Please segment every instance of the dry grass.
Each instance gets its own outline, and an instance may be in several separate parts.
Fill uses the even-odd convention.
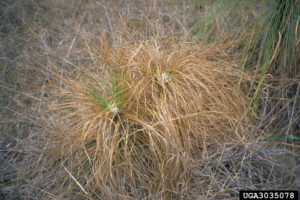
[[[50,86],[48,105],[48,113],[55,113],[46,118],[44,127],[49,127],[42,132],[40,137],[49,139],[36,142],[43,145],[43,153],[34,163],[35,169],[29,169],[30,174],[41,173],[40,169],[44,169],[43,173],[35,176],[33,187],[40,188],[42,180],[54,179],[51,183],[47,182],[47,192],[65,197],[74,196],[77,189],[80,195],[89,198],[119,199],[124,198],[178,198],[188,195],[192,189],[192,182],[199,184],[194,178],[199,176],[196,163],[201,159],[211,159],[210,150],[235,143],[247,146],[250,140],[258,137],[249,130],[253,127],[245,114],[247,107],[247,99],[238,84],[242,75],[246,81],[248,76],[232,67],[239,61],[227,51],[232,44],[209,45],[204,43],[195,44],[184,40],[174,42],[175,38],[169,37],[163,39],[135,40],[122,36],[119,40],[120,44],[114,47],[107,44],[104,37],[100,47],[87,46],[86,51],[88,51],[93,61],[91,65],[80,64],[67,67],[62,77],[59,67],[53,66],[45,69],[55,77]],[[54,178],[50,178],[53,173],[62,174]]]
[[[207,157],[207,149],[223,143],[241,143],[246,142],[247,126],[247,120],[242,117],[246,107],[245,96],[238,87],[237,83],[241,74],[233,68],[235,64],[234,60],[224,53],[224,46],[211,46],[204,44],[197,45],[187,42],[173,42],[174,38],[144,40],[132,42],[121,38],[118,47],[110,47],[103,39],[101,48],[94,52],[89,48],[94,63],[90,66],[82,65],[70,66],[69,71],[65,71],[63,77],[59,73],[59,68],[54,66],[50,72],[55,76],[57,81],[53,81],[49,96],[56,98],[60,96],[61,100],[50,106],[50,111],[56,113],[55,117],[50,116],[56,120],[46,119],[47,123],[46,127],[52,127],[43,132],[41,137],[48,138],[42,152],[48,152],[32,166],[40,166],[29,173],[40,173],[39,168],[54,168],[56,173],[65,175],[57,177],[51,185],[51,193],[57,193],[61,187],[66,195],[74,190],[81,189],[81,195],[92,198],[96,194],[105,199],[112,199],[124,197],[140,198],[157,196],[164,199],[184,195],[189,186],[189,182],[196,172],[193,154],[202,150],[202,159]],[[53,170],[45,170],[45,174],[54,173]],[[54,101],[50,97],[49,104]],[[64,183],[63,189],[59,183]],[[61,81],[63,85],[60,89]]]
[[[9,28],[16,26],[16,30],[4,34],[7,39],[0,42],[13,41],[17,44],[17,38],[24,42],[16,55],[9,56],[2,52],[3,63],[2,74],[10,73],[1,82],[1,104],[6,108],[1,114],[1,125],[6,132],[4,138],[11,132],[10,126],[17,130],[18,134],[12,136],[8,143],[1,138],[1,172],[7,173],[10,165],[18,175],[6,180],[0,176],[1,197],[9,199],[211,199],[229,199],[236,198],[240,189],[298,189],[299,159],[296,153],[297,145],[288,143],[266,148],[266,142],[262,141],[272,130],[270,124],[274,124],[268,106],[259,120],[248,113],[249,101],[248,96],[251,72],[242,72],[237,69],[245,62],[241,58],[241,43],[246,37],[229,42],[219,39],[217,43],[192,42],[180,36],[187,36],[186,24],[190,20],[185,12],[191,3],[149,1],[137,2],[133,0],[125,2],[117,1],[63,1],[25,2],[16,0],[12,3],[6,3],[0,8],[9,16],[16,13],[22,25],[10,24],[9,17],[4,20]],[[266,105],[272,104],[267,93]],[[7,96],[11,96],[14,101],[8,101]],[[15,67],[8,71],[10,65]],[[7,116],[13,120],[6,121]]]

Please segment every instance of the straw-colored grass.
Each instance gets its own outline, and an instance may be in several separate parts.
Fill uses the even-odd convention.
[[[237,61],[225,52],[225,44],[214,46],[201,43],[196,45],[185,41],[174,43],[173,38],[165,39],[153,39],[138,41],[128,40],[120,40],[120,45],[111,48],[103,39],[101,48],[93,53],[95,63],[91,66],[79,65],[71,67],[63,76],[53,70],[49,70],[58,78],[53,83],[53,88],[50,96],[60,96],[61,100],[48,108],[56,113],[57,125],[44,133],[49,140],[43,151],[48,153],[43,167],[56,168],[62,176],[56,175],[55,181],[52,185],[51,192],[65,195],[78,189],[81,195],[91,198],[98,196],[105,199],[156,197],[161,197],[165,199],[179,197],[189,185],[195,171],[194,160],[195,153],[202,151],[201,155],[195,156],[206,158],[209,147],[224,143],[245,142],[246,119],[241,118],[245,108],[245,96],[238,86],[238,81],[241,74],[233,68]],[[61,80],[64,86],[60,88]],[[42,173],[36,171],[32,173]]]
[[[0,199],[213,199],[236,199],[240,190],[283,189],[299,189],[299,183],[299,117],[299,79],[292,77],[297,76],[297,34],[299,6],[297,1],[287,1],[283,7],[280,1],[205,1],[201,0],[173,1],[100,0],[94,1],[60,0],[36,1],[9,0],[0,2],[0,37],[0,72]],[[290,79],[275,74],[285,71]],[[193,42],[178,37],[189,37]],[[281,10],[284,23],[280,23]],[[270,35],[273,39],[261,39]],[[268,61],[275,56],[273,63]]]

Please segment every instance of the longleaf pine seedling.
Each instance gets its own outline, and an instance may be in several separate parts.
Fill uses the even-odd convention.
[[[119,87],[121,87],[118,80],[118,75],[116,71],[114,71],[114,80],[111,84],[113,88],[106,88],[105,90],[105,94],[100,94],[98,90],[89,84],[86,90],[87,90],[86,95],[90,96],[90,101],[96,105],[99,109],[113,114],[117,114],[121,112],[124,101],[125,89],[121,88]]]

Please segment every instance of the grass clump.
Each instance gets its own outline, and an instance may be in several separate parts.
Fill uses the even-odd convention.
[[[173,38],[157,39],[153,38],[149,40],[123,40],[119,46],[111,47],[103,41],[100,49],[95,50],[94,57],[94,65],[89,67],[82,65],[71,67],[62,76],[55,72],[60,70],[56,67],[49,72],[56,74],[57,80],[52,83],[53,88],[50,96],[59,96],[61,100],[50,106],[48,110],[54,113],[52,117],[59,120],[53,126],[43,132],[45,138],[50,138],[42,151],[50,153],[35,162],[36,167],[31,173],[41,178],[50,177],[55,170],[57,175],[45,190],[51,194],[64,197],[77,196],[88,198],[120,199],[153,198],[178,198],[186,195],[191,181],[197,172],[195,165],[195,154],[201,152],[197,157],[207,158],[208,154],[208,149],[225,142],[243,142],[247,132],[247,120],[241,118],[245,105],[245,96],[237,84],[240,72],[234,72],[235,61],[225,53],[226,46],[222,45],[214,46],[203,43],[196,45],[186,41],[174,42]],[[64,87],[59,87],[62,79]],[[42,172],[37,169],[47,169]],[[39,187],[36,183],[33,187]]]

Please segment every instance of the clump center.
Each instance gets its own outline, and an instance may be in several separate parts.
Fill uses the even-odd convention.
[[[109,107],[109,112],[112,113],[119,113],[120,109],[118,107],[116,103],[112,102]]]

